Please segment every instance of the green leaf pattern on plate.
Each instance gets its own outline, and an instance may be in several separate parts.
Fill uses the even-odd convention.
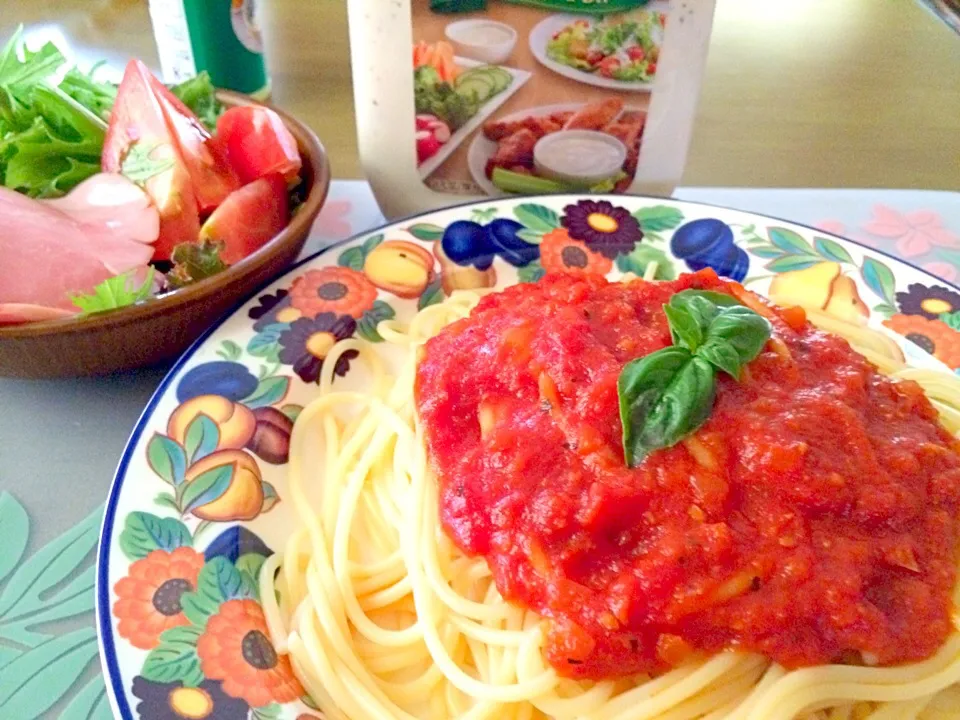
[[[433,242],[441,239],[444,232],[444,228],[438,225],[430,223],[417,223],[407,229],[409,233],[419,240],[426,242]]]
[[[150,682],[165,683],[181,681],[185,687],[197,687],[204,679],[197,651],[197,642],[202,634],[202,629],[194,626],[182,626],[166,630],[160,637],[160,644],[149,652],[140,674]]]
[[[683,214],[678,208],[665,205],[657,205],[641,208],[632,214],[640,224],[641,228],[645,234],[656,234],[679,227],[683,220]]]
[[[185,450],[175,440],[156,432],[149,442],[147,448],[147,460],[152,470],[167,483],[174,486],[180,485],[184,479],[187,463]]]
[[[290,386],[290,378],[283,376],[272,376],[260,380],[254,392],[249,396],[243,399],[242,403],[251,409],[270,406],[282,401],[286,396]]]
[[[208,415],[201,413],[188,424],[185,434],[184,447],[187,457],[192,464],[214,452],[219,444],[219,429],[217,425]]]
[[[143,558],[155,549],[172,550],[182,546],[192,546],[192,537],[184,524],[175,518],[161,518],[147,512],[137,511],[127,516],[124,528],[120,535],[119,544],[121,551],[131,560]]]
[[[768,236],[773,245],[787,253],[812,256],[816,256],[814,249],[800,234],[793,230],[787,228],[775,227],[768,228]]]
[[[356,271],[362,271],[367,255],[382,242],[384,238],[383,234],[376,234],[369,237],[359,246],[354,246],[343,251],[338,258],[338,265],[349,268]]]
[[[186,487],[181,498],[181,504],[185,512],[212,502],[221,497],[229,488],[236,470],[235,464],[231,463],[214,467],[196,476]]]
[[[864,280],[871,290],[890,305],[895,305],[896,301],[895,294],[895,279],[891,270],[883,263],[871,257],[866,257],[863,262],[861,269],[861,274]]]
[[[377,329],[378,324],[382,321],[395,318],[395,310],[388,304],[381,300],[377,300],[369,311],[366,312],[357,324],[357,335],[366,340],[376,343],[384,342]]]
[[[518,269],[518,278],[519,282],[535,282],[539,280],[545,275],[545,271],[538,259]]]
[[[542,205],[530,203],[525,203],[516,206],[513,211],[518,221],[526,228],[542,235],[560,227],[560,218],[557,212]]]
[[[641,242],[628,254],[620,254],[616,259],[616,266],[622,272],[630,272],[640,277],[644,277],[650,264],[656,262],[655,280],[672,280],[676,278],[676,272],[673,259],[660,249]]]
[[[830,260],[840,263],[853,264],[853,259],[849,252],[840,244],[827,238],[818,237],[814,239],[814,246],[819,255],[824,258]]]
[[[225,558],[217,557],[208,562],[201,571],[196,591],[184,593],[181,599],[181,607],[191,623],[199,628],[205,627],[208,619],[218,611],[221,604],[227,600],[239,598],[256,598],[256,591],[244,581],[243,573]]]
[[[785,255],[773,260],[766,265],[766,269],[779,273],[802,270],[824,262],[823,260],[817,257],[790,255]]]
[[[896,284],[894,274],[885,263],[866,255],[859,267],[848,249],[837,241],[821,236],[814,236],[812,245],[797,231],[782,227],[768,227],[766,239],[757,234],[752,226],[741,231],[748,252],[758,257],[769,260],[765,267],[773,273],[784,273],[803,270],[825,262],[835,263],[857,269],[865,284],[882,302],[873,310],[883,316],[888,317],[896,312]]]
[[[943,313],[939,315],[939,319],[953,329],[960,331],[960,310],[952,313]]]
[[[288,329],[289,325],[285,323],[274,323],[269,325],[255,335],[249,342],[247,346],[247,351],[250,355],[268,360],[274,362],[279,362],[279,352],[280,350],[279,339],[283,332]]]
[[[418,310],[442,302],[446,296],[443,289],[441,279],[439,277],[429,284],[419,298],[417,305]]]

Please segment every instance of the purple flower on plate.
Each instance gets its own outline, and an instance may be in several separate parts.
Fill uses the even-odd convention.
[[[132,694],[140,700],[136,707],[136,714],[142,720],[188,720],[196,718],[207,720],[230,720],[247,717],[250,707],[244,700],[228,696],[222,689],[220,683],[207,680],[194,687],[184,687],[181,682],[165,683],[151,682],[140,676],[133,679]]]
[[[617,254],[629,254],[644,237],[639,222],[627,209],[615,206],[607,201],[582,200],[565,207],[561,223],[574,239],[584,242],[592,251],[597,252],[610,259],[615,259]]]
[[[356,320],[348,315],[338,315],[328,312],[319,314],[313,318],[300,318],[291,323],[290,328],[282,333],[279,338],[281,349],[279,355],[280,362],[291,366],[304,382],[317,382],[323,363],[333,346],[339,341],[353,336],[357,326]],[[349,361],[358,355],[357,351],[351,350],[341,354],[334,371],[338,376],[344,376],[349,369]]]

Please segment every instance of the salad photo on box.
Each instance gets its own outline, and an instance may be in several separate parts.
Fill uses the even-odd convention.
[[[430,190],[487,196],[566,192],[627,192],[636,177],[671,10],[670,2],[618,3],[614,12],[604,12],[600,6],[547,2],[514,2],[495,0],[485,4],[449,3],[442,12],[426,0],[413,1],[413,62],[418,174]]]
[[[549,67],[565,75],[571,68],[583,76],[566,75],[583,82],[621,89],[634,90],[648,89],[655,76],[667,15],[664,11],[644,9],[626,16],[610,16],[598,21],[570,15],[548,17],[531,35],[531,45],[536,58]],[[544,48],[543,36],[551,32]],[[604,79],[617,84],[604,84]],[[558,30],[552,29],[562,24]]]

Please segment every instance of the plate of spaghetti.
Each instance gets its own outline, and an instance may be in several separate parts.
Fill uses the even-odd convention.
[[[108,691],[117,718],[337,719],[709,720],[960,719],[960,442],[960,290],[874,249],[791,223],[718,207],[645,197],[562,195],[494,201],[436,211],[358,236],[312,257],[247,301],[185,354],[152,398],[127,445],[107,504],[97,569],[99,633]]]

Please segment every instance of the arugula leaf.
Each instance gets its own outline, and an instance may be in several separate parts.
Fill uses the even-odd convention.
[[[36,113],[33,108],[17,99],[6,87],[0,85],[0,139],[12,133],[20,132],[29,128],[36,117]]]
[[[17,51],[21,44],[24,26],[21,24],[16,29],[2,49],[0,49],[0,81],[2,81],[5,75],[11,74],[12,70],[19,62]]]
[[[176,85],[170,87],[171,92],[196,114],[208,129],[214,130],[218,119],[223,110],[221,103],[216,98],[215,89],[208,73],[204,71],[199,74]]]
[[[49,42],[36,51],[31,51],[21,44],[22,25],[0,52],[0,83],[17,92],[27,89],[34,85],[45,81],[54,76],[66,62],[66,58],[54,44]]]
[[[155,273],[151,267],[143,283],[138,288],[133,282],[133,270],[108,279],[96,286],[91,294],[85,295],[74,295],[71,299],[74,305],[80,309],[84,315],[125,307],[146,299],[151,295]]]
[[[68,71],[59,85],[59,89],[68,95],[104,121],[109,121],[110,114],[117,95],[117,87],[111,83],[99,82],[94,79],[96,67],[85,73],[74,67]]]
[[[167,279],[172,287],[179,288],[217,274],[227,268],[228,264],[222,260],[221,254],[226,245],[223,241],[207,239],[203,239],[198,242],[188,242],[179,244],[174,247],[171,257],[175,267],[167,274]]]
[[[121,162],[121,173],[131,181],[143,187],[149,179],[166,171],[174,166],[175,162],[172,148],[168,143],[158,143],[148,147],[142,141],[138,140],[129,147]],[[161,157],[157,157],[157,150],[161,150]]]
[[[716,392],[716,373],[719,369],[738,380],[744,366],[758,355],[771,336],[771,324],[758,313],[741,305],[732,296],[708,291],[689,290],[675,294],[663,308],[670,326],[673,345],[632,361],[624,367],[618,379],[619,409],[623,432],[624,457],[628,466],[635,467],[653,450],[673,446],[704,423],[712,411]]]

